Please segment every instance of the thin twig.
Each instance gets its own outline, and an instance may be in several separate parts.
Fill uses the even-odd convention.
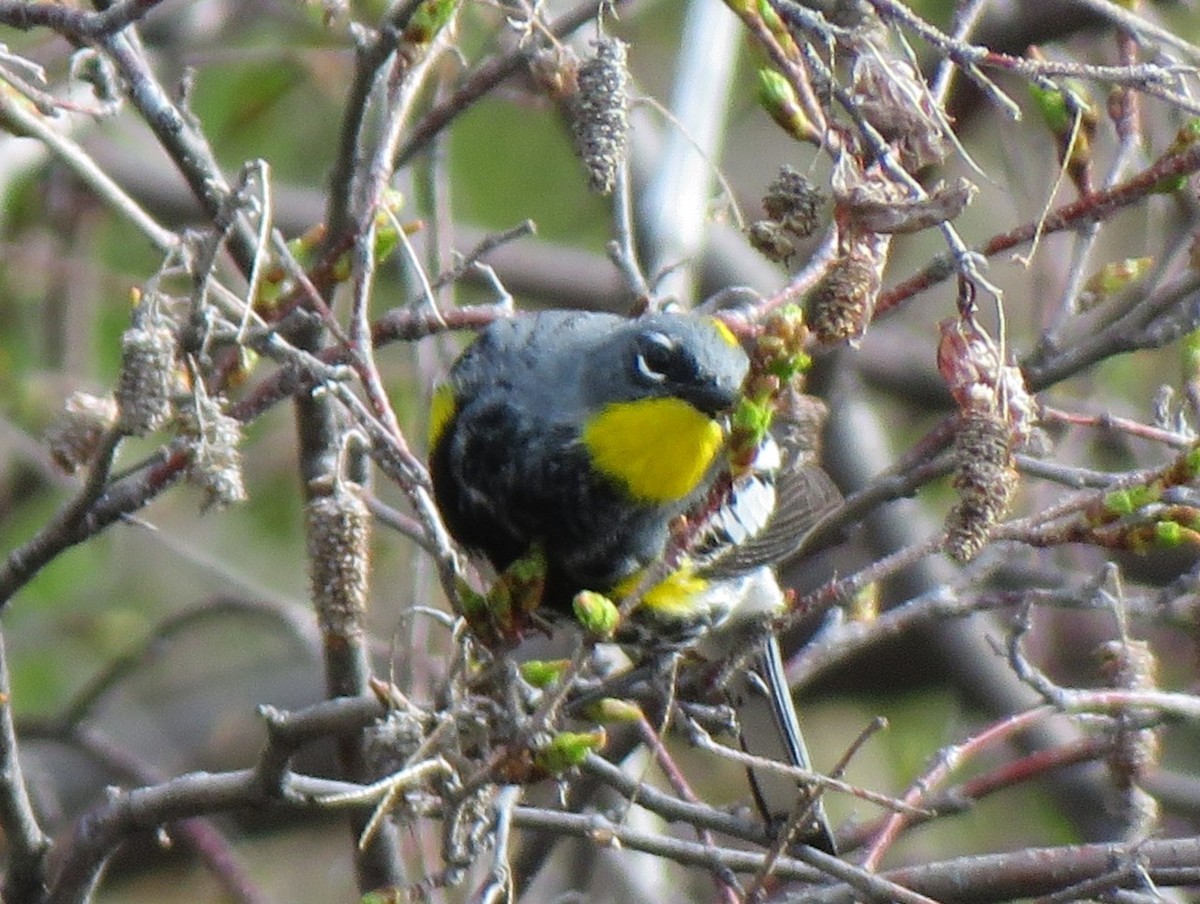
[[[4,639],[0,633],[0,823],[8,846],[4,896],[11,901],[32,901],[37,899],[46,882],[46,857],[52,842],[41,828],[31,802],[20,762],[13,718],[10,678]]]
[[[717,742],[704,730],[693,724],[693,739],[700,748],[749,768],[774,772],[805,784],[818,785],[827,790],[845,793],[887,809],[915,816],[926,815],[920,807],[910,805],[903,801],[856,786],[844,781],[811,770],[753,755]]]
[[[227,202],[230,188],[204,135],[176,104],[155,76],[140,46],[123,32],[106,36],[101,44],[125,81],[129,99],[183,175],[190,188],[210,219],[218,219]],[[253,229],[240,217],[232,234],[230,248],[242,272],[248,275],[252,270],[256,244]]]
[[[1200,145],[1194,145],[1182,151],[1165,156],[1145,170],[1121,184],[1084,197],[1057,209],[1041,221],[1041,233],[1045,235],[1082,226],[1094,221],[1106,219],[1125,207],[1141,202],[1164,180],[1175,176],[1188,175],[1200,169]],[[880,295],[876,308],[876,319],[893,309],[901,302],[957,273],[953,255],[943,255],[935,259],[918,274],[903,281]],[[1030,241],[1038,231],[1038,222],[1030,222],[992,238],[975,249],[975,253],[990,258]]]
[[[122,0],[99,12],[91,12],[46,2],[25,2],[21,0],[0,0],[0,23],[24,31],[42,26],[79,41],[98,39],[115,33],[139,20],[163,0]]]
[[[885,20],[897,21],[910,28],[961,66],[975,65],[996,68],[1017,73],[1028,78],[1039,77],[1043,78],[1061,76],[1100,81],[1143,89],[1155,84],[1171,84],[1177,82],[1179,72],[1152,64],[1113,66],[1096,66],[1085,64],[1015,57],[967,43],[945,34],[922,19],[897,0],[867,0]]]
[[[109,176],[95,162],[77,143],[51,127],[45,119],[18,102],[6,91],[0,89],[0,125],[18,135],[25,135],[41,141],[77,176],[101,198],[127,219],[161,251],[167,253],[176,251],[180,246],[179,236],[160,225]],[[64,7],[54,5],[54,9],[66,10]],[[26,7],[33,4],[18,4]]]
[[[493,90],[502,82],[515,74],[535,56],[541,46],[536,41],[526,41],[507,53],[495,56],[483,63],[462,81],[449,97],[428,111],[413,127],[404,142],[397,148],[394,161],[395,168],[402,167],[437,134],[473,106],[476,101]],[[595,18],[598,9],[594,0],[585,0],[580,5],[569,11],[547,26],[547,33],[557,38],[564,38]],[[608,7],[618,13],[631,0],[614,0]]]
[[[631,193],[631,183],[628,164],[617,166],[612,202],[613,239],[608,246],[608,255],[624,278],[626,285],[636,304],[640,301],[647,304],[651,298],[651,290],[639,264],[634,233]]]
[[[360,197],[358,181],[363,175],[361,168],[368,143],[366,131],[371,94],[376,88],[380,73],[395,53],[404,27],[419,5],[419,0],[403,0],[393,5],[387,16],[381,23],[372,40],[361,39],[356,51],[355,75],[345,104],[336,157],[330,172],[326,217],[330,240],[336,243],[348,233],[361,231],[352,229],[352,219],[362,213],[353,204]]]
[[[1195,59],[1200,60],[1200,47],[1182,38],[1177,34],[1150,21],[1133,10],[1109,0],[1073,0],[1078,4],[1086,7],[1132,34],[1152,39],[1182,52]]]
[[[576,814],[519,807],[514,814],[514,824],[523,828],[556,832],[584,837],[601,844],[619,845],[628,849],[643,851],[686,865],[753,874],[761,869],[765,861],[764,854],[709,847],[702,844],[675,839],[659,833],[647,833],[618,825],[598,814]],[[815,882],[825,874],[839,879],[859,894],[880,902],[893,901],[903,904],[937,904],[931,899],[891,882],[879,878],[820,851],[804,846],[797,849],[795,857],[779,858],[773,873],[780,879]]]
[[[130,676],[147,667],[157,658],[167,653],[164,642],[175,638],[214,619],[235,615],[267,619],[279,623],[296,639],[301,639],[307,653],[317,652],[311,632],[296,624],[293,613],[260,601],[249,601],[231,597],[217,597],[167,616],[154,627],[141,642],[127,652],[108,661],[63,708],[56,720],[65,726],[75,726],[92,716],[98,706]]]
[[[990,0],[967,0],[966,3],[956,4],[951,39],[963,42],[979,22]],[[949,90],[956,68],[954,61],[947,55],[939,63],[931,84],[930,93],[938,109],[944,109]]]
[[[1033,722],[1045,718],[1052,710],[1045,705],[1003,720],[962,743],[945,748],[936,755],[934,766],[915,780],[904,798],[905,803],[913,807],[920,807],[933,789],[942,782],[968,758],[977,754],[985,747],[997,741],[1007,739]],[[910,813],[897,811],[892,814],[872,845],[862,864],[869,869],[876,869],[888,849],[910,821]]]

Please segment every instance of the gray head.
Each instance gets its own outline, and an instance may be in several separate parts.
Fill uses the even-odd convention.
[[[596,358],[588,363],[586,377],[592,397],[613,401],[628,401],[641,398],[674,397],[682,399],[710,417],[728,411],[736,401],[749,368],[748,358],[729,329],[713,318],[690,314],[655,314],[633,320],[623,321],[597,352]]]

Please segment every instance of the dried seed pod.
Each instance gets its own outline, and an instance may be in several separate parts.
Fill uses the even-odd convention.
[[[403,704],[389,710],[386,717],[366,730],[366,758],[374,774],[383,775],[398,772],[411,763],[413,757],[436,723],[436,717],[405,700]]]
[[[1157,688],[1157,658],[1147,641],[1127,638],[1103,643],[1099,649],[1102,671],[1109,686],[1134,691],[1153,690]],[[1114,772],[1131,782],[1136,780],[1149,768],[1156,764],[1158,759],[1157,733],[1151,729],[1125,729],[1119,730],[1117,743],[1108,761]]]
[[[1017,475],[1012,462],[1012,431],[1007,422],[988,407],[980,407],[966,411],[956,433],[954,452],[956,467],[953,484],[960,497],[947,518],[946,552],[957,561],[964,564],[974,558],[990,537],[993,528],[1008,512],[1017,483]]]
[[[1106,642],[1099,649],[1102,671],[1110,687],[1132,690],[1151,690],[1157,688],[1157,659],[1148,642],[1142,640],[1128,639]]]
[[[93,460],[106,433],[115,426],[118,416],[118,406],[111,395],[100,397],[77,391],[67,399],[62,410],[46,429],[45,440],[54,461],[68,473],[73,473]]]
[[[339,480],[313,493],[306,506],[307,550],[310,566],[311,591],[320,626],[327,638],[346,638],[360,635],[364,631],[370,559],[369,553],[371,518],[358,485]]]
[[[1002,415],[1012,433],[1015,447],[1029,439],[1037,418],[1037,404],[1026,388],[1023,373],[1019,368],[1005,362],[1000,348],[985,330],[971,317],[947,318],[939,324],[940,337],[937,355],[938,369],[960,409],[969,411],[981,405],[989,406],[997,399],[1003,406]]]
[[[858,254],[851,253],[839,258],[834,262],[825,276],[808,295],[806,320],[817,340],[823,344],[831,344],[845,340],[856,340],[862,336],[870,322],[880,287],[880,276],[876,262]]]
[[[124,433],[134,436],[143,436],[162,427],[172,415],[172,396],[176,350],[176,336],[165,320],[144,303],[135,315],[134,325],[122,335],[122,362],[116,397],[119,412],[118,425]]]
[[[460,882],[468,870],[477,863],[490,845],[496,818],[495,810],[496,786],[488,784],[465,795],[458,796],[447,807],[443,819],[442,854],[446,867],[446,879],[449,884]]]
[[[819,223],[818,214],[826,199],[824,194],[804,176],[792,167],[784,164],[763,198],[763,206],[769,217],[785,230],[801,238],[811,235]]]
[[[747,236],[752,246],[770,261],[786,265],[796,252],[795,246],[781,225],[773,220],[766,219],[753,222],[747,230]]]
[[[839,200],[840,206],[861,230],[889,234],[910,234],[941,224],[958,216],[970,201],[976,191],[976,187],[964,179],[960,179],[950,186],[940,183],[928,190],[926,196],[920,199],[902,198],[877,197],[873,195],[869,186],[854,188]]]
[[[1121,807],[1125,825],[1125,839],[1131,842],[1140,842],[1150,837],[1154,832],[1159,823],[1160,811],[1157,799],[1137,785],[1132,785],[1122,793]]]
[[[242,426],[240,421],[223,413],[220,398],[211,398],[200,391],[190,396],[190,402],[182,407],[180,434],[192,440],[192,459],[187,472],[187,480],[203,489],[206,497],[202,507],[206,510],[212,506],[223,507],[245,501],[247,497],[240,448],[242,437]]]
[[[608,37],[595,42],[596,54],[582,63],[578,70],[578,93],[573,104],[573,125],[576,149],[587,170],[589,187],[594,192],[606,195],[611,193],[615,185],[618,171],[625,163],[628,151],[628,136],[629,78],[626,66],[626,45],[619,39]]]
[[[945,134],[944,123],[918,71],[907,60],[886,57],[880,54],[860,54],[855,60],[852,73],[852,90],[855,103],[861,113],[898,155],[904,168],[911,172],[944,159],[952,146]]]
[[[1134,724],[1143,713],[1133,710],[1118,715],[1113,748],[1106,761],[1120,797],[1120,806],[1128,840],[1140,840],[1149,836],[1158,822],[1158,802],[1137,785],[1143,776],[1158,764],[1160,751],[1158,732],[1155,728],[1139,728]],[[1147,641],[1128,638],[1103,643],[1098,650],[1103,674],[1109,686],[1134,691],[1153,690],[1157,688],[1157,657]]]

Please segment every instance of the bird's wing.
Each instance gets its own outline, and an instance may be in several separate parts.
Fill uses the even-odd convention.
[[[806,538],[821,519],[839,506],[843,497],[827,473],[816,464],[804,463],[782,469],[776,478],[774,507],[762,530],[740,542],[735,542],[704,566],[704,576],[718,579],[736,576],[765,565],[775,565],[798,554],[802,549]]]

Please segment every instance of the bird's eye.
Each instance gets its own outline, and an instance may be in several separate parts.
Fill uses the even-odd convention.
[[[650,331],[639,336],[635,364],[638,375],[648,383],[664,383],[676,365],[677,345],[670,337],[662,333]]]

